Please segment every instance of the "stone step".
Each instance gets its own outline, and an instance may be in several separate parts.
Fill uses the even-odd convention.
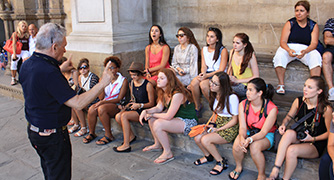
[[[318,170],[320,158],[315,159],[298,159],[298,164],[296,169],[293,174],[292,178],[296,180],[299,179],[318,179]],[[186,155],[186,153],[197,154],[199,159],[203,154],[194,141],[193,138],[191,138],[182,134],[169,134],[169,140],[171,145],[173,149],[184,151]],[[153,138],[150,132],[148,124],[144,124],[142,127],[139,123],[131,123],[132,129],[139,139],[142,139],[153,142]],[[232,143],[228,143],[230,144],[218,145],[217,148],[221,155],[228,159],[229,164],[235,166],[235,162],[233,157],[232,148]],[[264,153],[266,160],[266,174],[269,175],[273,166],[276,157],[276,153],[272,151],[265,151]],[[244,168],[252,171],[257,172],[256,167],[249,153],[245,157],[243,164]],[[112,118],[112,131],[115,137],[121,139],[123,138],[122,131],[118,124]],[[280,178],[283,174],[284,167],[280,170]],[[98,128],[102,128],[100,122]],[[195,161],[196,159],[192,160]]]

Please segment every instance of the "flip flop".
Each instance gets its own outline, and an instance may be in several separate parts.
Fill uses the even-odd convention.
[[[234,173],[233,178],[231,177],[230,172],[228,176],[230,179],[231,180],[236,180],[239,179],[240,176],[243,170],[242,170],[239,172],[238,172],[234,170],[232,171],[233,175]],[[237,175],[239,176],[235,179],[235,176]]]
[[[105,145],[113,141],[115,139],[111,139],[105,136],[101,138],[97,141],[96,142],[97,145]],[[105,140],[102,139],[105,138]]]
[[[168,158],[158,158],[154,160],[155,165],[156,164],[161,164],[159,165],[165,164],[175,159],[173,155],[172,157]]]
[[[86,142],[83,141],[83,143],[88,144],[89,143],[97,137],[97,136],[93,134],[91,134],[87,135],[85,138],[84,136],[84,140],[86,140]]]
[[[147,146],[141,151],[146,152],[153,151],[151,152],[161,151],[162,149],[162,147],[158,148],[154,148],[150,146]]]

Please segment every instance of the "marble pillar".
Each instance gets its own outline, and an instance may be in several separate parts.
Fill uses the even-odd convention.
[[[67,37],[68,44],[66,49],[69,51],[84,52],[108,54],[117,54],[125,52],[131,52],[141,50],[143,50],[148,43],[148,35],[149,29],[152,23],[151,4],[151,0],[93,0],[95,1],[87,0],[71,0],[72,24],[72,31]]]

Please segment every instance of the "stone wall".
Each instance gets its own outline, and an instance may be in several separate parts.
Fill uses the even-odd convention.
[[[278,47],[282,28],[285,22],[290,18],[294,16],[294,6],[297,0],[185,0],[154,0],[152,3],[152,11],[153,23],[161,25],[165,33],[166,38],[169,44],[173,47],[177,42],[175,35],[179,27],[183,26],[187,26],[191,28],[200,44],[205,45],[205,38],[208,27],[213,26],[219,27],[223,33],[223,43],[230,49],[232,46],[232,40],[235,33],[242,32],[248,34],[257,54],[274,55]],[[333,12],[334,0],[310,0],[311,7],[310,14],[310,18],[318,22],[321,32],[327,19],[334,16]],[[319,39],[322,41],[322,32]]]

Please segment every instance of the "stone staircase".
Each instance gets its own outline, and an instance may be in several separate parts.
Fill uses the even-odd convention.
[[[280,124],[288,111],[294,99],[302,94],[303,83],[309,76],[308,68],[299,62],[292,62],[288,67],[286,73],[286,95],[274,95],[274,103],[279,107],[278,119],[278,124]],[[293,175],[293,179],[318,179],[318,169],[320,158],[311,160],[299,159],[297,168]],[[189,153],[197,154],[201,158],[202,153],[195,143],[193,139],[180,134],[170,134],[170,142],[173,147]],[[262,55],[264,56],[257,56],[258,60],[258,64],[260,71],[260,75],[267,83],[271,83],[275,88],[277,84],[277,78],[272,63],[272,56]],[[1,71],[0,76],[0,93],[5,95],[11,97],[23,100],[22,90],[20,85],[10,86],[10,76]],[[132,123],[133,130],[140,139],[144,139],[149,141],[153,141],[148,125],[141,126],[139,123]],[[232,144],[226,144],[217,146],[221,154],[229,160],[229,164],[235,165],[234,159],[232,153]],[[207,102],[203,96],[202,99],[203,107],[202,116],[199,120],[199,123],[204,123],[208,120],[212,113]],[[273,151],[265,151],[266,163],[266,173],[269,174],[273,166],[276,155]],[[249,154],[245,156],[243,164],[246,169],[257,172],[256,167]],[[113,119],[112,122],[113,134],[119,139],[123,139],[122,130]],[[97,127],[102,129],[102,126],[99,122]],[[284,169],[283,167],[281,170],[281,178]]]

